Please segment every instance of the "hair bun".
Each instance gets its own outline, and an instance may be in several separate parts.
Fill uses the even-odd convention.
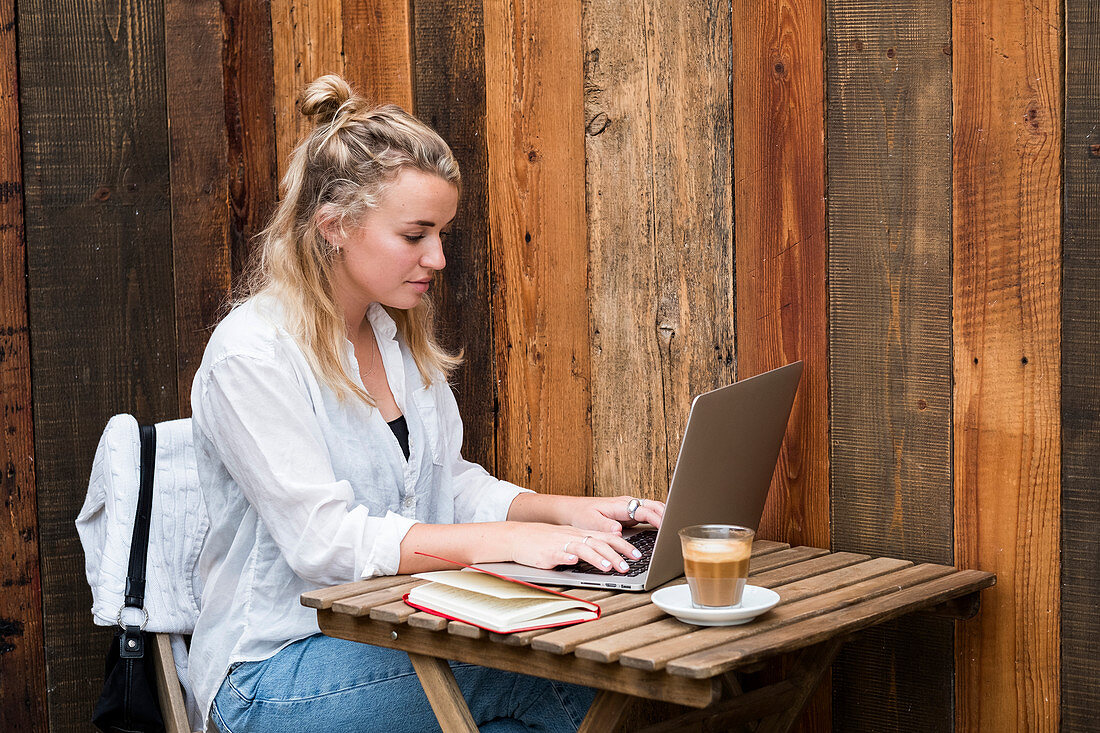
[[[340,76],[333,73],[317,78],[306,87],[302,95],[300,107],[301,113],[310,118],[315,126],[331,123],[340,113],[356,112],[361,103],[361,98],[355,95],[349,84]]]

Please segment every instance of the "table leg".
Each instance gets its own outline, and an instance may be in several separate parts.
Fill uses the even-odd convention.
[[[795,690],[788,708],[777,714],[762,719],[755,733],[787,733],[795,723],[846,639],[835,638],[805,649],[800,653],[787,679],[794,685]]]
[[[615,730],[622,718],[631,696],[622,693],[600,690],[597,695],[577,733],[609,733]]]
[[[408,652],[409,657],[443,733],[477,733],[478,730],[448,662],[439,658]]]

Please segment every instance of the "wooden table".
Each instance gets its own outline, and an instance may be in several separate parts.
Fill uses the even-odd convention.
[[[844,641],[855,632],[911,612],[929,611],[962,619],[978,611],[979,591],[995,583],[993,573],[849,553],[757,540],[754,544],[750,572],[752,584],[775,589],[782,599],[777,607],[747,625],[703,628],[679,622],[649,602],[649,593],[582,590],[573,593],[600,604],[604,615],[598,620],[565,628],[501,635],[411,609],[400,598],[420,581],[404,575],[376,578],[303,594],[302,604],[317,609],[320,629],[327,635],[407,651],[444,732],[477,730],[446,660],[454,660],[592,686],[600,691],[580,730],[612,732],[633,696],[676,703],[698,709],[646,729],[652,733],[697,727],[703,722],[732,729],[751,720],[760,720],[759,733],[790,729]],[[749,675],[768,680],[752,690],[743,685]]]

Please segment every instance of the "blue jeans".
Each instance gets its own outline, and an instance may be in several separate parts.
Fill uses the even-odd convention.
[[[334,731],[372,731],[421,733],[440,730],[420,683],[405,652],[317,635],[292,643],[268,660],[234,664],[215,697],[210,717],[223,733]],[[594,689],[462,663],[449,663],[479,729],[498,733],[528,731],[555,733],[576,730],[594,698]]]

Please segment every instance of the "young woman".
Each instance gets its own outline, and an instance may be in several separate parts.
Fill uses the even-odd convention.
[[[307,87],[300,107],[314,127],[293,152],[283,184],[283,197],[248,273],[244,295],[213,333],[191,391],[196,454],[211,525],[199,562],[204,594],[191,648],[191,679],[200,707],[221,731],[385,730],[389,733],[437,729],[434,718],[405,653],[320,636],[314,611],[300,606],[298,596],[309,589],[380,575],[453,567],[415,553],[424,552],[468,563],[509,560],[543,568],[583,560],[604,568],[621,567],[635,551],[621,536],[622,527],[639,521],[660,524],[665,506],[654,500],[634,507],[630,497],[588,498],[537,494],[490,476],[482,467],[461,459],[462,423],[446,376],[460,361],[440,348],[433,336],[428,286],[445,264],[444,244],[459,198],[459,169],[448,147],[436,133],[394,105],[369,109],[338,76],[324,76]],[[456,663],[455,675],[482,730],[574,730],[593,698],[590,689]]]

